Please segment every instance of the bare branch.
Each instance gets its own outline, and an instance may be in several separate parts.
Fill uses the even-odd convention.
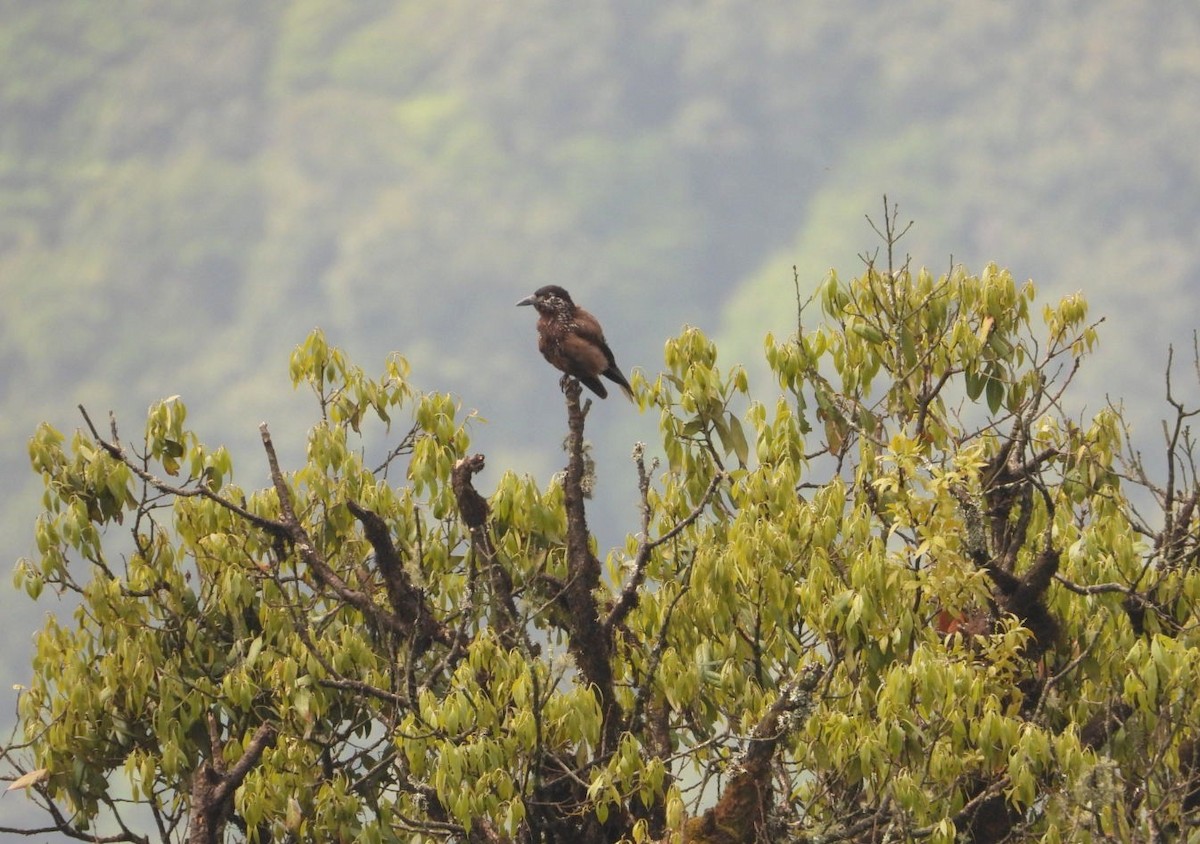
[[[394,617],[407,627],[415,628],[414,652],[418,657],[424,654],[432,641],[449,645],[451,638],[445,625],[436,619],[423,591],[414,585],[406,571],[390,535],[387,525],[379,515],[351,500],[346,500],[346,506],[363,526],[365,536],[375,550],[375,561],[381,573]]]
[[[298,551],[318,580],[330,588],[340,598],[383,627],[404,635],[410,634],[412,622],[387,611],[373,600],[370,595],[350,587],[329,565],[317,549],[295,513],[290,490],[280,468],[275,450],[265,421],[260,426],[260,433],[267,456],[272,482],[278,498],[282,515],[281,525],[287,538]]]

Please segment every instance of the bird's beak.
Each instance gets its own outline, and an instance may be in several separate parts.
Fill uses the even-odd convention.
[[[536,299],[536,295],[531,295],[517,302],[515,306],[526,306],[533,305]]]

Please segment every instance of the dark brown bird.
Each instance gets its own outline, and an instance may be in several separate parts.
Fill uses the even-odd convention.
[[[567,375],[577,379],[602,398],[607,398],[607,389],[598,376],[603,376],[619,385],[626,395],[632,400],[633,394],[629,383],[616,364],[614,356],[606,342],[600,324],[592,314],[574,304],[568,291],[556,285],[540,287],[533,295],[518,302],[517,306],[532,305],[538,312],[538,348],[547,361]]]

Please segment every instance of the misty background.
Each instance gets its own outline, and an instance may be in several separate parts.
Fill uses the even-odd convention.
[[[43,2],[0,3],[0,483],[0,547],[9,563],[31,554],[42,483],[29,469],[25,443],[41,420],[69,434],[82,425],[78,403],[103,425],[113,410],[126,441],[137,442],[150,403],[179,393],[203,442],[232,448],[238,485],[257,488],[269,482],[256,426],[267,420],[284,463],[298,464],[317,404],[288,382],[288,354],[316,326],[371,374],[395,351],[408,358],[417,388],[453,392],[466,412],[477,411],[472,450],[488,455],[481,491],[508,469],[531,473],[544,485],[561,465],[565,419],[557,374],[536,353],[533,313],[512,306],[537,287],[556,282],[599,317],[623,370],[658,374],[664,341],[690,323],[718,341],[721,366],[747,365],[756,398],[771,401],[777,387],[762,375],[762,336],[795,330],[794,267],[805,296],[834,268],[848,278],[879,243],[864,215],[881,223],[884,192],[915,225],[900,250],[940,274],[956,261],[977,272],[991,260],[1036,283],[1042,303],[1081,289],[1105,325],[1072,395],[1071,411],[1090,415],[1110,397],[1123,399],[1143,449],[1158,445],[1167,344],[1177,346],[1177,382],[1197,393],[1190,357],[1200,281],[1200,6],[1191,3],[1059,2],[736,2],[732,0],[449,2]],[[633,442],[657,443],[655,414],[640,414],[618,396],[595,405],[588,423],[600,474],[590,517],[604,553],[637,527]],[[0,724],[11,724],[16,684],[27,681],[34,630],[63,605],[47,592],[37,604],[6,585],[0,592],[6,622]],[[24,804],[10,795],[0,818]]]

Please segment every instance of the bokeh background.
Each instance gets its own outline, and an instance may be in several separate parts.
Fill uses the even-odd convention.
[[[266,419],[285,459],[299,460],[316,404],[287,381],[287,355],[317,325],[367,371],[380,373],[389,352],[407,356],[418,387],[455,393],[466,411],[478,411],[474,448],[487,454],[492,478],[509,468],[547,480],[560,465],[564,418],[556,375],[536,356],[532,314],[513,303],[542,284],[560,283],[601,319],[623,369],[657,374],[664,340],[692,323],[719,341],[722,362],[760,372],[763,334],[794,330],[793,265],[805,295],[833,268],[849,277],[878,244],[865,215],[881,222],[884,192],[915,225],[900,245],[917,266],[1001,264],[1051,298],[1082,289],[1103,324],[1100,350],[1079,376],[1071,411],[1085,414],[1122,398],[1145,450],[1158,443],[1167,345],[1180,352],[1179,381],[1196,386],[1190,357],[1200,279],[1200,4],[1088,0],[761,2],[730,0],[467,2],[463,0],[124,1],[0,2],[0,396],[0,550],[9,563],[30,553],[42,482],[29,471],[25,442],[42,419],[69,433],[81,424],[77,403],[103,422],[111,409],[134,440],[152,400],[179,393],[203,441],[233,448],[238,484],[267,483],[256,427]],[[653,414],[640,415],[618,398],[597,404],[589,423],[601,475],[591,516],[604,550],[637,527],[631,444],[656,437]],[[28,677],[31,638],[45,613],[67,610],[49,594],[36,604],[5,586],[0,723],[11,724],[13,685]],[[776,387],[758,376],[751,389],[768,400]],[[10,795],[0,817],[12,818],[24,801]]]

